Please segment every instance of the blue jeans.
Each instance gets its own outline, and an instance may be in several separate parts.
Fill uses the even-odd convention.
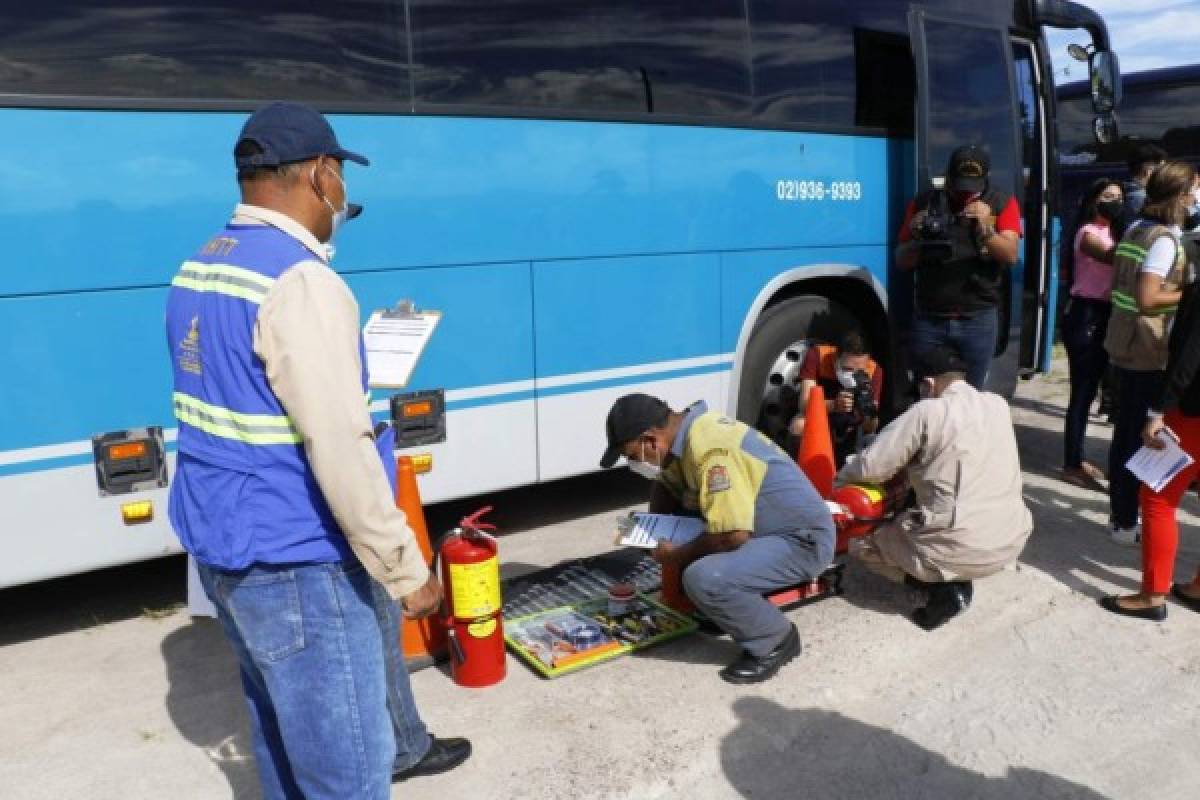
[[[1064,438],[1064,468],[1079,468],[1083,461],[1083,446],[1086,433],[1089,409],[1095,397],[1108,364],[1108,357],[1104,342],[1112,306],[1106,301],[1072,297],[1063,318],[1062,337],[1068,357],[1070,380],[1070,394],[1065,417]]]
[[[413,704],[407,673],[400,663],[394,604],[378,602],[382,592],[357,562],[306,565],[262,565],[239,571],[225,571],[198,564],[199,576],[238,659],[251,723],[252,738],[264,799],[389,798],[393,768],[418,761],[428,748],[428,736]],[[420,753],[398,753],[398,746],[414,748]]]
[[[810,535],[796,533],[753,537],[736,550],[704,556],[691,563],[683,572],[683,586],[688,597],[710,619],[753,655],[760,657],[767,655],[785,639],[792,625],[780,610],[764,598],[764,593],[787,588],[816,578],[830,565],[833,555],[833,537],[817,533]]]
[[[1136,371],[1117,368],[1118,382],[1117,416],[1110,445],[1108,469],[1109,479],[1111,522],[1115,527],[1130,528],[1138,523],[1140,481],[1126,469],[1125,464],[1141,445],[1141,434],[1149,408],[1160,399],[1165,379],[1165,371]]]
[[[977,389],[983,390],[996,346],[998,317],[995,307],[989,309],[968,313],[954,317],[945,317],[919,312],[914,316],[912,334],[912,348],[914,357],[918,358],[937,345],[948,345],[957,350],[967,364],[966,381]]]

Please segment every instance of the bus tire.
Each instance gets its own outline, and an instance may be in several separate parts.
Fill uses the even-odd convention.
[[[737,419],[758,428],[782,446],[787,442],[787,427],[792,417],[798,412],[797,397],[793,381],[810,341],[835,343],[841,335],[852,329],[863,330],[858,320],[847,308],[826,298],[812,295],[803,295],[784,300],[766,310],[757,321],[748,341],[742,367],[738,394]]]

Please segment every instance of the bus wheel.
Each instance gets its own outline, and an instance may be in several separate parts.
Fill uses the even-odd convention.
[[[749,339],[742,367],[738,398],[737,415],[740,420],[756,427],[782,446],[786,442],[789,423],[798,411],[797,377],[806,352],[811,343],[834,343],[845,332],[860,327],[856,319],[844,306],[819,296],[801,296],[787,299],[769,308],[761,315]]]

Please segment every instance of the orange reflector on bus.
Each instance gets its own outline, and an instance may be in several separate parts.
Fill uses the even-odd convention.
[[[403,417],[407,418],[427,415],[433,412],[432,402],[427,401],[416,401],[403,404],[401,409]]]
[[[431,452],[412,456],[411,457],[415,474],[422,474],[430,472],[433,467],[433,458]]]
[[[126,525],[130,525],[148,522],[153,519],[153,501],[145,500],[126,503],[121,505],[121,512],[123,520]]]
[[[147,447],[145,441],[139,441],[135,442],[129,442],[108,446],[108,453],[110,460],[116,460],[144,457],[147,451]]]

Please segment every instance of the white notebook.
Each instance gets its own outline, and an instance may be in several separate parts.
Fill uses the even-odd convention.
[[[1130,459],[1126,465],[1127,469],[1156,493],[1160,491],[1185,468],[1194,461],[1180,446],[1174,434],[1168,428],[1162,428],[1157,435],[1158,440],[1164,443],[1164,449],[1158,450],[1142,446]]]

